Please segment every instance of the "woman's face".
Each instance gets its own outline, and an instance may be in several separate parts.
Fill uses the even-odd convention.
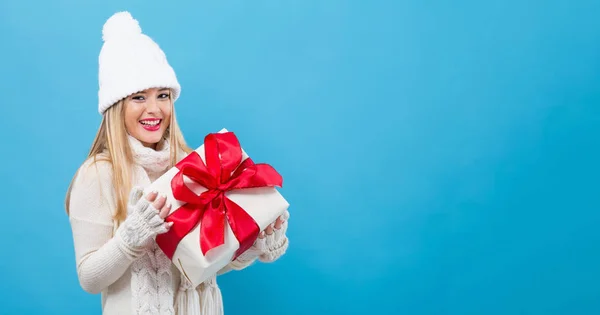
[[[133,94],[126,98],[124,102],[125,114],[125,124],[127,132],[132,136],[139,140],[144,146],[155,148],[157,143],[162,139],[164,134],[170,123],[171,111],[170,90],[166,88],[161,89],[155,88],[151,88],[135,94]]]

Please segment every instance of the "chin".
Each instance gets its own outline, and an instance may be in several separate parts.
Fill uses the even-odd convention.
[[[163,138],[164,134],[164,132],[153,132],[153,134],[147,134],[149,133],[144,131],[138,134],[139,137],[137,137],[139,141],[147,145],[155,145],[159,143]]]
[[[148,144],[154,145],[158,144],[162,138],[161,139],[157,139],[151,138],[153,139],[145,139],[141,141]]]

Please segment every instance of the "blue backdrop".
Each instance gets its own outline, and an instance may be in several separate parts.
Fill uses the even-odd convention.
[[[184,88],[177,109],[184,134],[191,146],[199,146],[205,134],[225,128],[235,131],[253,159],[274,165],[285,177],[283,193],[291,204],[290,251],[279,262],[224,275],[220,280],[227,314],[499,314],[600,314],[599,181],[600,91],[600,1],[509,0],[499,1],[273,1],[28,1],[0,1],[0,75],[3,133],[1,178],[3,212],[0,301],[2,314],[100,314],[100,297],[85,293],[78,284],[70,227],[62,203],[72,175],[83,160],[101,119],[97,111],[97,63],[103,22],[116,11],[129,10],[166,53]]]

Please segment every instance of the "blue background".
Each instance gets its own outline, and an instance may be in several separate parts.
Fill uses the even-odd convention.
[[[600,1],[338,1],[114,1],[1,1],[0,6],[2,121],[2,205],[5,221],[1,230],[2,246],[0,300],[2,314],[100,314],[100,297],[84,293],[77,282],[71,232],[62,203],[69,181],[87,152],[101,119],[97,111],[97,58],[102,44],[101,31],[104,20],[117,11],[130,10],[143,29],[163,47],[184,88],[176,109],[189,145],[199,146],[205,134],[225,127],[238,133],[245,149],[258,161],[273,164],[286,178],[282,192],[291,204],[290,249],[281,260],[223,276],[220,280],[227,314],[600,314],[599,152],[600,118]]]

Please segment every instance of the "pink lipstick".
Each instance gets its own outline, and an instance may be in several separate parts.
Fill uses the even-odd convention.
[[[149,119],[144,119],[139,121],[143,128],[148,131],[156,131],[160,129],[161,119],[153,118],[147,118]]]

